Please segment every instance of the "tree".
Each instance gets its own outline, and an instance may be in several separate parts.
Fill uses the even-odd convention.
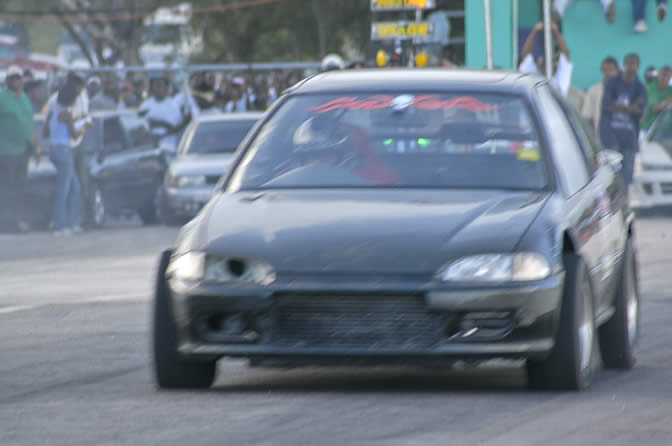
[[[353,40],[362,48],[369,38],[369,2],[361,0],[280,0],[279,2],[257,7],[194,16],[195,26],[199,29],[208,29],[205,36],[206,56],[212,57],[209,62],[243,62],[317,59],[330,52],[340,52],[346,39]],[[213,2],[202,2],[207,5]]]

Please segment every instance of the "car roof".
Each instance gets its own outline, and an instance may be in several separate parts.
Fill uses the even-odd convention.
[[[231,120],[247,120],[251,119],[258,120],[263,116],[264,112],[234,112],[232,113],[216,113],[201,115],[195,120],[199,123],[204,122],[230,121]]]
[[[520,93],[540,83],[545,82],[545,78],[537,75],[524,74],[517,71],[489,70],[449,69],[415,69],[411,68],[401,69],[384,69],[340,70],[321,73],[306,79],[290,89],[290,93],[305,94],[331,92],[360,92],[364,93],[390,91],[437,91],[472,90],[495,91],[513,93]]]

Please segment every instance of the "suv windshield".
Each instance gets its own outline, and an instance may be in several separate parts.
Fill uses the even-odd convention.
[[[547,185],[543,156],[535,126],[523,99],[517,96],[496,94],[407,94],[346,96],[324,95],[297,96],[289,99],[260,130],[232,178],[231,189],[351,187],[483,188],[538,189]]]
[[[202,154],[233,153],[256,122],[254,119],[226,120],[207,122],[203,122],[197,125],[190,140],[185,147],[185,154]]]

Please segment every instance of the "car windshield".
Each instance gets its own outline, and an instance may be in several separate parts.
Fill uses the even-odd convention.
[[[255,123],[255,119],[242,119],[238,120],[223,120],[219,121],[203,122],[197,125],[192,136],[185,149],[186,154],[206,154],[233,153]]]
[[[259,131],[232,177],[230,190],[241,190],[277,188],[369,187],[541,189],[547,184],[543,154],[533,120],[523,99],[517,96],[497,94],[426,94],[342,95],[300,95],[288,99]]]
[[[672,110],[667,109],[660,114],[651,130],[649,140],[658,143],[665,148],[665,149],[672,157]]]

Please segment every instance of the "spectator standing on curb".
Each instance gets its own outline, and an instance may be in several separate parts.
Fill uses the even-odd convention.
[[[648,131],[658,116],[664,109],[672,106],[672,86],[669,85],[672,78],[672,67],[666,66],[660,69],[656,83],[647,86],[648,105],[646,109],[646,113],[642,125],[643,130]]]
[[[82,232],[80,224],[81,192],[79,179],[76,171],[74,154],[71,145],[71,140],[80,138],[91,123],[86,123],[80,129],[76,129],[71,109],[84,88],[83,83],[70,83],[65,84],[58,93],[56,102],[50,109],[45,122],[48,127],[49,141],[49,157],[57,171],[56,190],[53,213],[53,236],[68,236],[75,232]]]
[[[6,72],[7,88],[0,93],[0,158],[0,217],[7,220],[8,228],[11,232],[26,232],[30,230],[29,226],[24,219],[23,203],[28,163],[30,157],[33,153],[38,163],[40,159],[40,152],[35,133],[33,113],[31,102],[23,90],[23,70],[17,66],[10,66]]]
[[[553,38],[557,45],[560,53],[557,61],[554,65],[554,73],[550,83],[560,91],[563,97],[567,97],[571,82],[573,67],[570,58],[569,49],[565,40],[556,23],[552,23],[552,28]],[[544,73],[544,60],[543,56],[538,58],[536,62],[532,53],[537,36],[544,28],[544,24],[541,22],[534,26],[525,43],[521,55],[521,62],[519,67],[519,71],[524,73],[535,74]]]
[[[623,156],[621,173],[626,184],[630,186],[633,182],[635,156],[639,149],[639,138],[640,122],[647,105],[647,95],[645,86],[638,77],[638,72],[640,64],[639,56],[635,54],[630,54],[625,57],[623,72],[618,76],[611,78],[606,84],[602,106],[602,118],[600,126],[601,139],[605,147],[620,152]]]
[[[602,112],[602,103],[605,86],[610,79],[620,74],[617,60],[611,56],[604,59],[601,65],[601,70],[603,77],[602,81],[594,85],[588,90],[581,112],[582,115],[594,130],[599,141],[599,128]]]
[[[117,106],[118,91],[116,79],[112,75],[108,75],[103,78],[102,92],[98,94],[95,98],[90,99],[90,109],[93,111],[100,111],[115,110],[119,107]]]
[[[655,66],[650,66],[646,69],[644,79],[645,80],[645,84],[647,87],[650,85],[655,83],[657,79],[658,74]]]
[[[176,152],[178,143],[178,136],[190,120],[189,116],[184,116],[179,103],[175,98],[168,96],[169,88],[168,81],[162,77],[157,77],[150,80],[150,88],[152,96],[143,102],[138,111],[139,115],[147,118],[152,132],[160,140],[161,144],[167,147],[174,153]]]

